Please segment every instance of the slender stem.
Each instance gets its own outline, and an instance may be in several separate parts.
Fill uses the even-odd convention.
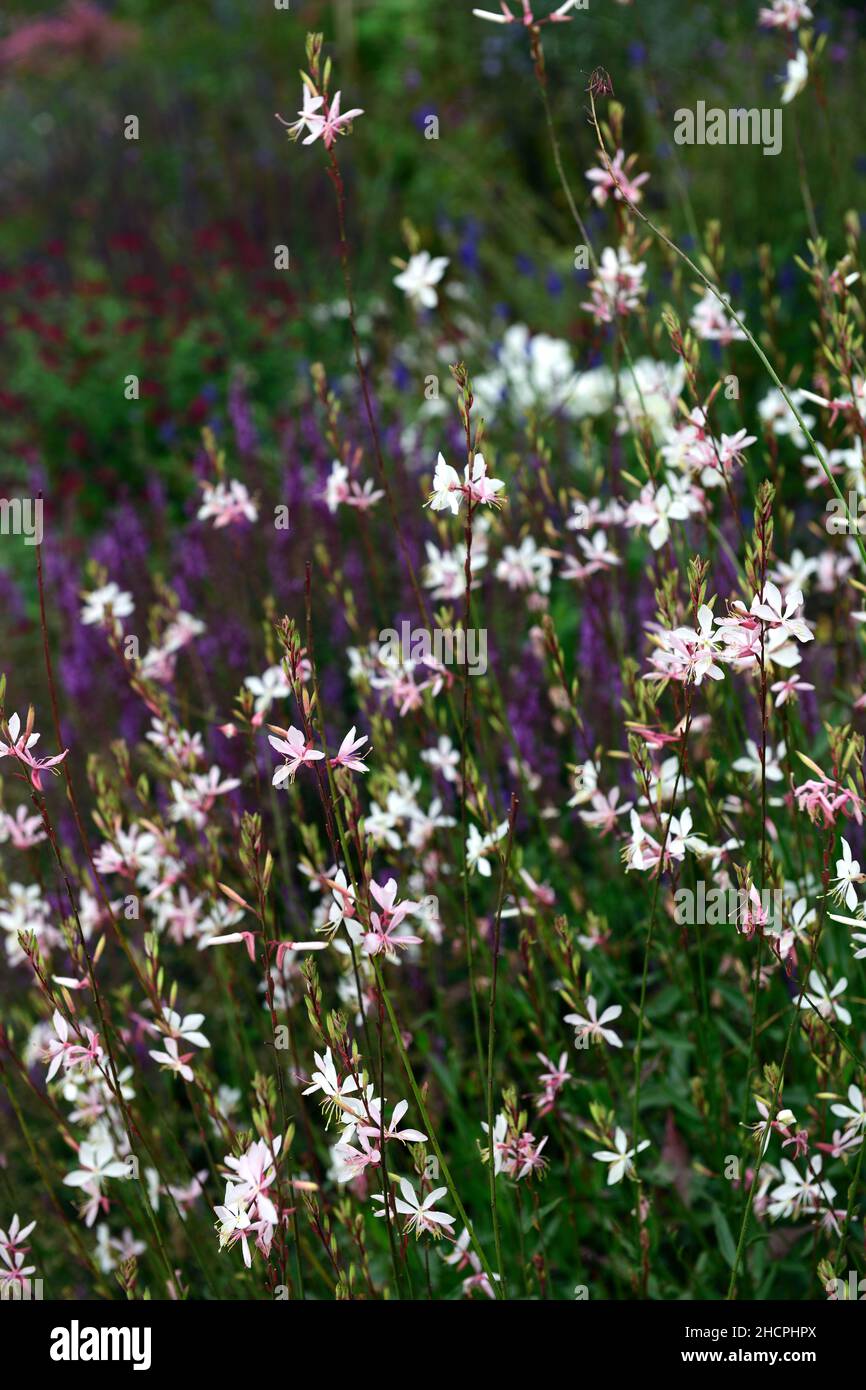
[[[456,1187],[429,1118],[428,1112],[402,1039],[399,1025],[377,960],[372,956],[372,963],[389,1018],[395,1042],[415,1100],[425,1125],[444,1180],[460,1217],[467,1231],[492,1288],[500,1298],[504,1298],[504,1290],[494,1278],[492,1269],[486,1255],[475,1234]]]
[[[491,1214],[499,1275],[506,1297],[505,1268],[502,1256],[501,1237],[497,1208],[496,1183],[496,1171],[494,1159],[494,1077],[495,1018],[501,933],[501,919],[512,849],[516,814],[518,805],[517,797],[512,795],[509,819],[509,829],[506,850],[502,865],[493,941],[493,955],[488,1010],[487,1085],[488,1163]]]
[[[592,119],[600,149],[608,170],[623,200],[652,233],[683,261],[713,295],[727,314],[740,328],[785,401],[816,456],[827,479],[838,500],[842,503],[849,526],[859,550],[863,564],[866,569],[866,545],[860,532],[858,523],[849,510],[847,500],[838,485],[820,449],[793,400],[766,354],[745,323],[699,266],[640,209],[627,194],[611,163],[600,129],[595,107],[595,95],[590,87]]]

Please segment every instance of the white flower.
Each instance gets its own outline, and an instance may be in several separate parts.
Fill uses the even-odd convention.
[[[438,739],[435,747],[422,751],[420,755],[422,761],[435,770],[439,772],[445,781],[452,783],[458,781],[458,772],[460,764],[460,752],[453,745],[452,740],[443,734]]]
[[[79,1168],[66,1175],[63,1180],[64,1184],[76,1187],[95,1187],[98,1191],[107,1177],[126,1177],[129,1165],[115,1158],[112,1142],[105,1140],[94,1142],[82,1141],[78,1151]]]
[[[169,1036],[165,1041],[165,1051],[150,1050],[149,1055],[167,1069],[178,1074],[187,1082],[193,1082],[194,1076],[192,1070],[187,1064],[189,1058],[192,1054],[180,1055],[177,1040]]]
[[[622,246],[617,249],[612,247],[605,247],[600,258],[597,275],[589,283],[592,300],[581,305],[595,316],[597,323],[613,323],[617,317],[626,315],[639,307],[641,295],[646,291],[643,282],[646,269],[645,263],[633,263],[627,249]]]
[[[677,361],[673,366],[650,358],[640,358],[629,369],[622,372],[618,385],[620,398],[617,405],[618,433],[631,432],[645,420],[656,440],[663,443],[680,414],[677,403],[685,383],[686,371],[682,362]]]
[[[836,1018],[844,1024],[851,1025],[851,1014],[846,1008],[837,1002],[837,997],[843,993],[847,986],[847,979],[844,977],[838,981],[832,990],[828,992],[827,986],[815,969],[809,975],[807,990],[800,1001],[800,1007],[814,1009],[822,1019],[829,1020]]]
[[[772,578],[787,588],[802,591],[807,587],[812,576],[819,571],[819,563],[816,558],[806,557],[801,549],[795,548],[792,553],[789,561],[778,560],[771,571]]]
[[[291,136],[295,139],[308,132],[307,138],[302,143],[311,144],[321,133],[324,122],[324,116],[320,113],[324,98],[304,84],[302,94],[303,109],[298,113],[299,119],[288,127]]]
[[[620,1005],[608,1006],[599,1017],[597,1011],[597,1000],[590,994],[587,998],[587,1017],[577,1014],[566,1015],[563,1020],[575,1028],[576,1036],[601,1039],[614,1047],[622,1047],[622,1042],[616,1032],[605,1026],[619,1017],[623,1011]]]
[[[805,87],[807,83],[809,72],[807,55],[803,49],[799,48],[795,58],[788,61],[781,99],[782,104],[790,103]]]
[[[254,713],[266,713],[275,699],[281,699],[291,694],[291,688],[282,668],[278,666],[272,666],[267,669],[260,678],[253,676],[245,679],[244,684],[246,688],[252,692],[255,697]]]
[[[755,1097],[756,1106],[762,1118],[752,1126],[748,1126],[756,1136],[761,1136],[761,1143],[760,1148],[761,1154],[765,1154],[773,1132],[773,1122],[770,1118],[770,1112],[768,1104],[759,1098]],[[790,1109],[781,1109],[776,1116],[775,1123],[787,1129],[796,1124],[796,1117]]]
[[[411,256],[406,268],[394,278],[394,284],[403,291],[414,304],[426,308],[434,308],[438,302],[438,297],[434,286],[440,282],[449,262],[447,257],[432,257],[426,250]]]
[[[608,367],[600,366],[583,372],[575,381],[565,402],[567,412],[571,418],[597,417],[609,410],[615,398],[616,392],[615,378]]]
[[[760,784],[762,776],[761,753],[756,743],[751,739],[747,739],[746,744],[747,753],[733,762],[732,766],[734,770],[749,774],[756,784]],[[766,749],[766,768],[765,775],[767,781],[782,781],[784,776],[781,764],[787,751],[783,743],[778,745],[774,753],[771,747]]]
[[[853,859],[850,847],[846,839],[842,838],[842,858],[836,861],[836,875],[833,881],[836,885],[833,891],[834,896],[839,900],[844,902],[847,908],[852,911],[857,907],[857,895],[853,884],[862,880],[859,862]]]
[[[508,1120],[504,1112],[499,1112],[494,1122],[492,1150],[495,1176],[503,1171],[505,1150],[507,1146]],[[485,1133],[489,1135],[489,1127],[487,1122],[482,1122],[481,1126]]]
[[[746,333],[730,318],[717,297],[712,291],[708,290],[694,307],[690,324],[700,338],[706,341],[719,341],[723,346],[737,340],[746,340]],[[726,305],[730,308],[729,296],[723,295]],[[743,313],[739,312],[738,317],[743,318]]]
[[[18,1215],[15,1213],[10,1224],[8,1233],[0,1228],[0,1246],[5,1247],[21,1246],[23,1242],[36,1226],[37,1222],[34,1220],[25,1226],[21,1227]]]
[[[839,1103],[831,1105],[831,1111],[846,1120],[846,1126],[856,1132],[866,1129],[866,1101],[860,1088],[853,1084],[848,1089],[849,1106]]]
[[[627,1138],[623,1129],[618,1127],[614,1135],[614,1151],[595,1151],[592,1156],[597,1160],[611,1165],[608,1176],[607,1184],[612,1185],[620,1182],[626,1174],[631,1178],[634,1174],[634,1165],[632,1161],[637,1154],[649,1147],[650,1140],[643,1140],[636,1149],[627,1147]]]
[[[572,798],[566,803],[568,807],[580,806],[592,800],[598,789],[598,780],[600,772],[600,767],[592,761],[587,761],[575,767],[573,784],[575,792]]]
[[[680,816],[671,816],[666,852],[676,859],[684,859],[686,849],[697,855],[706,854],[707,850],[703,835],[692,831],[693,818],[690,808],[685,808]]]
[[[486,836],[482,836],[474,823],[470,823],[466,845],[467,866],[470,872],[476,869],[484,877],[490,877],[492,872],[487,856],[491,853],[497,843],[505,834],[508,828],[507,820],[499,825],[495,830]]]
[[[530,335],[527,325],[518,322],[507,329],[496,351],[496,363],[492,369],[473,378],[472,384],[476,410],[490,421],[506,402],[516,414],[523,415],[535,407],[547,414],[561,411],[574,418],[600,413],[605,395],[606,379],[601,375],[590,382],[583,393],[568,342],[543,334]],[[614,393],[613,378],[607,373],[610,380],[607,389],[607,406],[612,401]]]
[[[652,549],[659,550],[665,544],[670,535],[670,523],[671,519],[686,520],[689,515],[689,507],[684,499],[673,495],[669,486],[664,482],[653,494],[651,484],[642,490],[640,501],[632,502],[629,512],[630,518],[634,524],[651,526],[648,537]]]
[[[543,594],[549,593],[552,569],[552,562],[549,555],[538,547],[532,536],[525,536],[518,548],[506,545],[503,550],[503,555],[496,567],[496,577],[505,581],[511,590],[536,589]]]
[[[448,464],[440,452],[437,458],[433,482],[433,490],[430,496],[429,503],[431,510],[437,511],[448,509],[455,515],[459,513],[462,497],[460,477],[454,468]]]
[[[321,1090],[324,1098],[322,1105],[329,1117],[328,1124],[333,1113],[338,1113],[340,1119],[354,1127],[354,1122],[358,1117],[354,1108],[345,1102],[345,1097],[358,1090],[358,1084],[350,1075],[341,1083],[337,1076],[336,1068],[330,1047],[322,1055],[314,1053],[317,1069],[313,1071],[310,1085],[302,1093],[307,1096]]]
[[[395,1104],[390,1123],[382,1126],[382,1102],[376,1098],[369,1104],[370,1125],[359,1125],[359,1132],[363,1135],[374,1137],[384,1134],[385,1141],[395,1139],[403,1143],[424,1143],[428,1139],[426,1134],[413,1128],[398,1129],[399,1125],[408,1108],[408,1102],[404,1099]]]
[[[198,1013],[182,1017],[179,1013],[169,1008],[164,1015],[171,1037],[187,1042],[199,1047],[206,1048],[210,1046],[208,1039],[199,1031],[201,1025],[205,1020],[205,1015]]]
[[[822,1157],[814,1154],[807,1163],[805,1175],[801,1176],[788,1158],[781,1158],[782,1175],[785,1181],[772,1191],[769,1213],[772,1218],[796,1216],[803,1210],[816,1211],[822,1203],[830,1204],[835,1196],[835,1188],[827,1180],[821,1181]]]
[[[633,803],[629,802],[618,805],[620,793],[619,787],[614,787],[606,794],[599,790],[593,793],[591,799],[592,810],[588,811],[582,810],[578,813],[585,825],[601,830],[603,834],[608,834],[615,828],[617,816],[628,814],[632,809]]]
[[[91,592],[83,594],[84,604],[81,613],[81,620],[84,625],[103,624],[110,618],[116,623],[118,619],[130,616],[134,611],[134,604],[131,594],[121,590],[115,582],[111,582]]]
[[[237,1240],[241,1240],[244,1262],[247,1268],[251,1268],[251,1257],[247,1239],[253,1224],[249,1215],[238,1197],[232,1184],[227,1183],[225,1205],[213,1207],[219,1219],[218,1227],[220,1248],[224,1248],[228,1244],[234,1244]]]
[[[399,1185],[402,1197],[393,1197],[395,1211],[408,1217],[405,1227],[406,1232],[414,1230],[417,1239],[423,1230],[438,1238],[443,1234],[443,1228],[447,1229],[454,1225],[455,1218],[443,1212],[432,1210],[434,1203],[447,1193],[447,1187],[434,1188],[420,1203],[417,1195],[408,1179],[400,1178]],[[375,1193],[372,1198],[382,1203],[382,1208],[375,1215],[384,1215],[384,1197],[382,1193]]]
[[[254,523],[258,516],[258,511],[244,484],[237,480],[231,480],[227,483],[220,482],[216,484],[202,483],[203,501],[197,515],[200,520],[213,519],[215,528],[222,528],[244,519]]]
[[[803,593],[797,589],[788,589],[784,598],[776,585],[769,581],[765,584],[762,594],[753,597],[749,612],[768,624],[774,633],[783,632],[785,637],[804,642],[813,641],[813,635],[803,618],[797,616],[798,611],[803,605]]]
[[[803,449],[807,448],[807,439],[781,391],[774,386],[758,405],[759,416],[763,424],[769,426],[777,437],[790,437],[797,448]],[[814,415],[803,412],[803,403],[808,397],[802,390],[788,388],[787,395],[796,408],[807,429],[811,430],[817,421]]]
[[[453,600],[462,598],[465,593],[466,583],[465,565],[466,559],[466,545],[460,542],[450,551],[440,551],[431,541],[425,541],[427,562],[424,568],[422,579],[423,584],[430,589],[434,598]],[[485,533],[488,524],[482,516],[476,522],[477,530],[473,537],[472,556],[472,589],[479,587],[478,572],[487,565],[486,537]]]

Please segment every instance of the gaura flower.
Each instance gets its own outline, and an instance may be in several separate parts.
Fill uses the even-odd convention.
[[[277,769],[272,778],[272,785],[277,788],[287,780],[294,781],[298,769],[315,761],[323,759],[325,755],[306,742],[304,734],[293,726],[288,729],[285,740],[269,734],[269,742],[274,749],[283,755],[286,760],[283,766]]]
[[[337,91],[329,104],[323,95],[314,92],[305,81],[303,93],[303,107],[296,122],[290,124],[277,114],[277,118],[286,127],[290,138],[296,140],[307,131],[306,137],[302,143],[308,146],[321,138],[329,151],[336,141],[338,135],[349,133],[352,121],[363,113],[363,109],[355,108],[344,113],[340,112],[341,92]]]
[[[5,742],[1,741],[4,736],[0,732],[0,758],[11,757],[16,759],[30,770],[30,781],[36,790],[42,790],[41,773],[61,763],[68,755],[69,750],[64,750],[61,754],[42,759],[36,757],[31,751],[40,738],[39,733],[33,732],[33,713],[32,706],[28,713],[27,723],[22,734],[20,716],[14,712],[6,726]]]
[[[628,1142],[624,1129],[617,1127],[614,1136],[614,1151],[597,1151],[592,1155],[596,1160],[610,1164],[607,1181],[608,1185],[616,1184],[626,1176],[633,1177],[635,1172],[633,1160],[636,1155],[649,1147],[650,1143],[648,1139],[640,1142],[636,1148],[628,1148]]]
[[[613,1005],[606,1008],[599,1017],[597,1010],[597,1000],[591,995],[586,998],[587,1018],[577,1013],[564,1016],[564,1021],[576,1029],[576,1037],[596,1039],[603,1041],[614,1047],[622,1047],[622,1042],[617,1033],[605,1025],[611,1023],[621,1015],[622,1009],[620,1005]]]
[[[433,309],[439,301],[435,286],[440,282],[449,263],[449,257],[431,257],[429,252],[423,251],[412,255],[405,267],[394,279],[393,283],[404,292],[409,300],[416,306]]]
[[[570,22],[570,13],[580,0],[565,0],[558,8],[545,18],[537,19],[532,12],[529,0],[521,0],[523,11],[522,17],[514,14],[505,0],[500,0],[501,13],[480,9],[473,9],[473,15],[493,23],[501,24],[522,23],[525,27],[541,26],[547,23]]]
[[[504,487],[504,481],[487,477],[487,467],[482,454],[475,454],[471,470],[466,464],[462,483],[456,470],[448,464],[440,452],[437,459],[433,482],[433,488],[427,505],[434,511],[449,510],[457,516],[463,500],[467,498],[470,504],[485,504],[495,507],[501,506],[504,499],[497,495]]]
[[[423,1231],[438,1239],[444,1234],[450,1234],[450,1228],[455,1224],[455,1218],[446,1213],[434,1210],[434,1203],[447,1193],[447,1188],[443,1186],[432,1190],[421,1202],[410,1181],[404,1177],[399,1180],[401,1196],[392,1195],[394,1208],[398,1214],[406,1215],[405,1233],[414,1232],[417,1239]],[[383,1193],[373,1193],[373,1200],[381,1202],[383,1207],[374,1214],[381,1217],[385,1212]]]

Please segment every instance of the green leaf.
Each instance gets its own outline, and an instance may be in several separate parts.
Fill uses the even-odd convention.
[[[736,1258],[736,1246],[727,1220],[723,1212],[717,1205],[712,1204],[712,1213],[720,1250],[728,1265],[733,1268]]]

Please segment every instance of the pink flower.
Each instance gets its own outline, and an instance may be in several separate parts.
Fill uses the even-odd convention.
[[[806,0],[773,0],[772,8],[762,8],[759,13],[759,26],[769,28],[782,28],[791,33],[795,32],[801,23],[805,23],[812,18],[812,12]]]
[[[794,795],[799,809],[806,811],[812,821],[828,828],[836,824],[837,813],[842,812],[846,817],[855,819],[858,825],[863,823],[862,802],[859,796],[849,788],[822,775],[823,780],[811,779],[794,788]]]
[[[227,484],[221,482],[215,485],[203,483],[203,502],[197,514],[199,519],[213,519],[215,528],[222,528],[245,519],[253,523],[257,520],[258,512],[245,486],[237,480],[232,480]]]
[[[332,147],[338,135],[347,133],[354,118],[363,114],[363,109],[356,108],[340,114],[341,91],[336,92],[329,105],[324,95],[316,93],[304,83],[303,106],[296,123],[290,124],[277,117],[287,127],[290,138],[297,140],[304,131],[309,132],[302,143],[309,146],[321,137],[327,149]]]
[[[779,708],[790,700],[797,700],[797,691],[811,691],[815,688],[812,684],[798,679],[796,674],[786,679],[775,683],[771,687],[771,691],[776,695],[774,706]]]
[[[22,1229],[16,1212],[7,1232],[0,1230],[0,1259],[8,1268],[0,1267],[0,1291],[4,1294],[13,1286],[24,1285],[35,1272],[35,1266],[29,1265],[25,1266],[24,1261],[30,1247],[22,1244],[37,1224],[34,1220]]]
[[[362,1175],[367,1166],[377,1167],[381,1161],[381,1153],[378,1147],[371,1146],[368,1136],[377,1132],[370,1128],[357,1128],[358,1147],[346,1141],[337,1144],[334,1149],[334,1154],[345,1171],[345,1177],[337,1180],[354,1180]]]
[[[557,1094],[571,1078],[571,1074],[567,1069],[567,1053],[563,1052],[556,1064],[544,1054],[539,1052],[536,1055],[546,1068],[539,1077],[539,1081],[543,1088],[542,1094],[536,1097],[536,1106],[541,1116],[548,1114],[553,1110]]]
[[[744,341],[747,335],[734,320],[730,319],[719,299],[712,291],[708,290],[694,307],[690,321],[690,325],[701,339],[707,341],[716,341],[724,346],[736,341]],[[730,306],[728,296],[722,296],[729,309]],[[737,312],[740,319],[744,317],[743,312]]]
[[[318,951],[327,949],[330,943],[329,941],[296,941],[272,941],[268,944],[276,947],[276,960],[278,970],[282,971],[285,957],[289,953],[295,954],[299,952]]]
[[[578,0],[566,0],[546,18],[538,19],[533,15],[530,5],[530,0],[521,0],[523,11],[522,18],[514,14],[505,0],[500,0],[501,13],[480,9],[473,9],[473,15],[491,22],[499,24],[522,23],[525,27],[540,26],[549,23],[570,22],[570,12],[575,6]]]
[[[448,464],[440,452],[437,459],[433,482],[433,488],[427,505],[434,511],[448,509],[456,516],[465,496],[471,504],[485,504],[495,507],[501,506],[504,499],[497,495],[505,486],[501,480],[488,478],[486,462],[481,454],[475,454],[471,470],[466,464],[462,483],[456,470]]]
[[[498,507],[502,505],[502,500],[497,495],[504,487],[504,481],[487,477],[487,466],[482,454],[475,454],[470,477],[468,464],[464,476],[464,490],[470,502]]]
[[[52,1020],[56,1036],[48,1041],[42,1058],[50,1064],[46,1076],[46,1083],[51,1081],[61,1066],[67,1071],[80,1066],[85,1072],[103,1055],[98,1035],[86,1026],[82,1030],[87,1040],[87,1046],[69,1040],[69,1026],[59,1011],[55,1010]]]
[[[34,1265],[24,1265],[25,1252],[8,1252],[0,1246],[0,1257],[9,1268],[0,1268],[0,1290],[4,1291],[4,1296],[8,1296],[6,1291],[20,1284],[23,1289],[31,1275],[35,1274],[36,1269]]]
[[[20,717],[15,712],[8,721],[5,745],[0,741],[0,758],[8,756],[15,758],[30,769],[30,779],[34,789],[42,790],[41,773],[46,770],[62,762],[68,755],[68,749],[50,758],[38,759],[30,751],[39,740],[40,735],[33,732],[33,709],[29,709],[26,727],[22,734]]]
[[[719,634],[712,631],[714,619],[711,608],[705,604],[698,609],[698,629],[683,627],[668,631],[653,624],[654,649],[650,656],[651,671],[642,678],[665,681],[671,679],[700,686],[705,676],[717,681],[723,679],[723,672],[718,662],[725,659],[719,645]]]
[[[272,785],[277,788],[287,779],[294,781],[298,768],[324,758],[324,754],[320,751],[315,750],[305,741],[304,734],[293,726],[287,731],[286,740],[269,735],[269,742],[274,749],[285,757],[287,761],[273,774]]]
[[[335,95],[325,116],[321,132],[326,148],[330,149],[335,142],[338,134],[348,133],[349,128],[354,118],[363,114],[363,109],[355,108],[343,114],[340,114],[340,102],[341,94],[339,90]]]
[[[363,761],[353,755],[368,739],[367,735],[356,738],[356,725],[352,727],[344,738],[336,755],[330,759],[331,767],[343,766],[348,769],[364,773],[369,770]]]
[[[204,947],[210,947],[216,945],[244,943],[251,961],[255,962],[255,949],[256,945],[254,933],[249,932],[239,932],[211,937],[204,942]]]
[[[47,838],[42,826],[42,818],[37,815],[28,816],[26,807],[19,806],[14,817],[8,814],[0,815],[0,824],[5,831],[15,848],[25,850],[33,848]]]
[[[604,206],[610,196],[619,201],[626,199],[637,204],[642,198],[641,187],[651,176],[647,173],[642,173],[631,179],[629,172],[636,160],[637,155],[631,155],[625,161],[624,152],[620,149],[609,166],[587,170],[586,177],[594,185],[592,196],[598,206]]]
[[[546,884],[538,883],[525,868],[521,868],[520,876],[538,902],[545,906],[553,906],[556,901],[555,890]]]
[[[598,829],[603,837],[616,829],[616,817],[628,813],[632,808],[633,803],[627,802],[622,805],[618,805],[620,790],[617,786],[606,795],[599,790],[592,793],[591,799],[592,811],[579,811],[579,815],[585,824]]]
[[[735,464],[741,466],[743,462],[742,451],[757,442],[757,437],[748,435],[745,429],[741,429],[732,436],[722,434],[719,450],[719,459],[724,469]]]
[[[537,1141],[531,1131],[518,1129],[513,1115],[500,1112],[495,1119],[493,1130],[493,1141],[490,1147],[481,1151],[483,1160],[489,1163],[492,1151],[494,1171],[496,1175],[503,1173],[508,1177],[518,1181],[544,1169],[547,1165],[542,1153],[548,1138]],[[482,1121],[482,1128],[489,1137],[489,1126]]]
[[[755,885],[751,884],[749,888],[746,903],[743,911],[736,922],[737,930],[750,941],[754,935],[756,930],[765,926],[768,920],[768,914],[762,903],[760,895]]]
[[[381,915],[375,911],[371,913],[371,930],[365,935],[364,950],[369,956],[384,953],[393,954],[394,947],[404,949],[410,945],[421,944],[422,938],[412,935],[391,935],[408,913],[414,912],[420,907],[419,903],[408,900],[395,904],[397,885],[395,879],[390,879],[383,889],[373,881],[370,885],[370,892],[381,909]]]
[[[32,1221],[25,1227],[21,1228],[17,1212],[13,1217],[8,1232],[0,1230],[0,1246],[10,1252],[13,1248],[20,1248],[25,1251],[30,1248],[21,1244],[35,1227],[36,1221]]]
[[[236,1176],[233,1187],[234,1199],[249,1207],[255,1202],[258,1219],[276,1226],[279,1215],[267,1191],[276,1180],[275,1162],[282,1144],[282,1137],[278,1136],[273,1142],[272,1149],[261,1139],[252,1143],[245,1153],[239,1157],[226,1156],[225,1164]]]
[[[88,0],[70,0],[58,14],[23,22],[0,43],[0,69],[6,66],[35,69],[52,66],[56,60],[75,58],[86,61],[101,61],[137,42],[138,32],[135,27],[114,21],[99,7]]]
[[[645,289],[643,279],[646,269],[645,263],[633,263],[626,247],[616,249],[607,246],[602,252],[597,274],[588,285],[593,299],[580,305],[592,314],[598,323],[612,323],[619,317],[624,317],[638,308]]]

